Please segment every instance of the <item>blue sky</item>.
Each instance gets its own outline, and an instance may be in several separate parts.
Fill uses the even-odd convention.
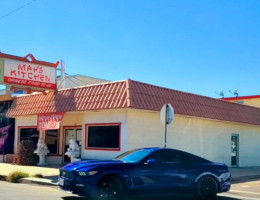
[[[212,97],[220,97],[214,92],[224,91],[225,97],[232,96],[229,92],[237,89],[240,96],[260,94],[260,11],[260,1],[256,0],[168,0],[74,0],[12,0],[8,1],[0,0],[0,52],[21,56],[31,53],[39,60],[54,62],[63,59],[66,63],[66,72],[71,75],[80,74],[114,81],[118,80],[131,79],[174,89]]]

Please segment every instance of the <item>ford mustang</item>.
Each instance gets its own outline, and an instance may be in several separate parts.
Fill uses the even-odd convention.
[[[140,148],[125,153],[112,160],[90,160],[74,162],[67,165],[60,169],[59,184],[60,188],[64,190],[69,191],[75,194],[92,197],[96,199],[117,200],[121,200],[127,196],[136,195],[148,195],[146,196],[169,195],[179,193],[186,193],[194,194],[197,199],[214,199],[218,193],[229,191],[231,184],[230,182],[231,176],[227,166],[225,164],[213,162],[189,153],[178,150],[166,148]]]

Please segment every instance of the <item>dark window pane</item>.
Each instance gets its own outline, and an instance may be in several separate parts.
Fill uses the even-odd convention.
[[[188,160],[188,156],[181,152],[176,151],[172,150],[160,150],[151,155],[150,157],[157,160],[158,162],[169,163],[178,163],[187,162]]]
[[[51,154],[58,154],[58,130],[50,130],[46,131],[46,144]]]
[[[105,148],[119,148],[120,127],[119,125],[115,125],[113,126],[88,126],[88,147]]]
[[[39,135],[39,131],[35,128],[21,128],[20,131],[20,141],[28,140],[33,142],[35,150],[37,147],[37,146]]]

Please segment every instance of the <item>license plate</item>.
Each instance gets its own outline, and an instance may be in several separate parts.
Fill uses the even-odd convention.
[[[63,178],[59,178],[59,185],[64,186],[64,179]]]

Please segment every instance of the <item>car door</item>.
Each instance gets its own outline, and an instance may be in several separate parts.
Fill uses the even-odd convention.
[[[131,189],[132,192],[133,190],[133,194],[143,194],[141,193],[149,194],[153,194],[158,193],[161,184],[162,183],[161,178],[161,173],[156,162],[158,161],[153,162],[154,159],[151,156],[150,160],[146,159],[140,162],[133,171],[130,177]]]
[[[132,177],[132,188],[134,191],[145,192],[149,192],[150,194],[166,192],[172,192],[178,190],[179,188],[183,188],[187,185],[188,179],[186,173],[188,169],[184,162],[179,160],[184,159],[183,155],[182,157],[174,151],[169,149],[162,149],[153,153],[142,161],[138,167],[138,169]]]
[[[162,178],[161,181],[162,181],[161,186],[163,188],[164,192],[174,192],[179,191],[177,192],[189,190],[188,189],[190,185],[190,177],[189,177],[193,170],[192,169],[188,162],[189,157],[183,152],[177,151],[178,150],[165,149],[163,153],[159,159],[159,163],[158,163],[161,173]]]

